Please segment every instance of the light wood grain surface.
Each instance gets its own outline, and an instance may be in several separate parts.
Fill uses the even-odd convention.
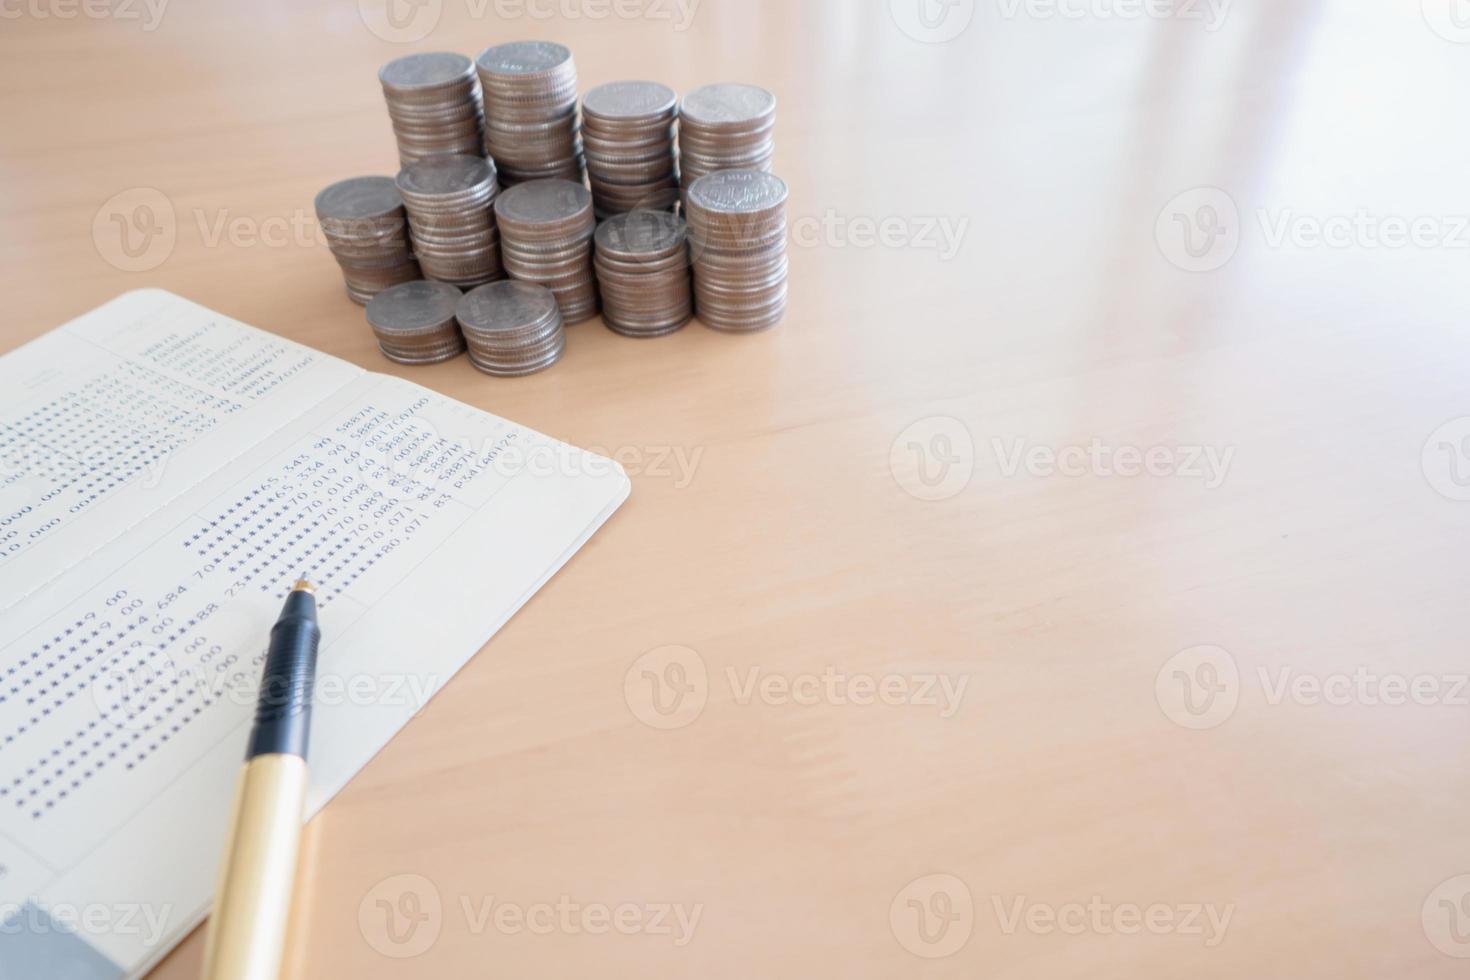
[[[1266,0],[1157,4],[999,0],[863,1],[432,0],[400,11],[409,42],[382,39],[381,3],[209,2],[84,6],[60,0],[8,0],[0,28],[0,282],[7,349],[127,289],[152,284],[373,369],[404,376],[567,441],[618,453],[635,482],[629,503],[310,826],[287,969],[292,978],[486,977],[1443,978],[1463,976],[1470,949],[1470,750],[1465,601],[1470,520],[1469,135],[1463,116],[1470,47],[1452,0],[1384,4]],[[696,325],[659,340],[625,340],[592,321],[573,328],[564,362],[527,380],[487,379],[464,362],[413,370],[383,361],[313,229],[312,195],[345,175],[393,172],[397,160],[374,70],[392,56],[532,37],[570,44],[583,84],[646,76],[684,90],[712,80],[750,80],[779,94],[777,170],[791,185],[791,312],[761,336],[725,336]],[[151,200],[164,237],[132,272],[109,215]],[[168,980],[197,974],[203,935],[196,933],[155,972]]]

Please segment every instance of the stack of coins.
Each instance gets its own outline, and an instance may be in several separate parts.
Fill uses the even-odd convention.
[[[505,280],[479,287],[464,296],[457,306],[457,318],[469,348],[469,357],[474,366],[488,374],[504,376],[525,375],[544,369],[559,360],[565,349],[564,322],[556,300],[548,289],[529,283]]]
[[[689,187],[685,204],[692,252],[696,301],[701,321],[713,328],[732,331],[759,330],[776,324],[784,314],[787,294],[786,213],[787,187],[779,177],[757,170],[716,171],[697,180]]]
[[[674,126],[678,111],[676,92],[664,85],[645,81],[622,81],[601,85],[587,92],[582,101],[582,130],[588,176],[599,219],[637,209],[662,209],[672,207],[678,200],[679,188],[674,151]]]
[[[581,183],[583,176],[583,159],[577,121],[577,75],[572,55],[565,46],[548,42],[524,41],[493,46],[480,53],[475,62],[483,90],[486,149],[498,166],[504,185],[545,178],[562,178]]]
[[[664,335],[680,328],[691,318],[693,311],[689,265],[689,254],[685,222],[670,212],[639,210],[615,216],[598,226],[595,236],[595,265],[603,306],[603,320],[609,328],[621,334],[644,337]]]
[[[425,157],[443,155],[482,155],[484,151],[480,87],[474,65],[467,57],[453,53],[436,52],[409,55],[389,62],[380,69],[379,75],[397,142],[401,164],[405,168]]]
[[[474,155],[428,157],[399,172],[396,184],[406,206],[416,254],[426,277],[468,289],[502,277],[498,237],[492,206],[498,191],[496,168],[491,162]]]
[[[776,99],[771,93],[757,86],[733,83],[721,83],[701,87],[686,94],[679,109],[680,173],[685,191],[697,179],[711,172],[727,169],[769,170],[773,158]]]
[[[565,322],[571,325],[597,313],[598,300],[592,262],[592,252],[595,221],[590,192],[580,184],[560,179],[543,179],[513,186],[497,197],[494,207],[502,239],[505,269],[514,279],[541,284],[553,292]]]
[[[411,251],[404,202],[390,177],[368,176],[347,179],[333,184],[319,193],[315,200],[315,210],[326,241],[342,270],[348,295],[356,303],[365,304],[384,288],[421,277],[420,269]]]
[[[416,280],[391,287],[378,293],[366,307],[366,317],[376,336],[383,354],[391,360],[404,364],[430,364],[450,359],[465,351],[465,342],[457,325],[456,310],[462,295],[460,289],[446,283]]]

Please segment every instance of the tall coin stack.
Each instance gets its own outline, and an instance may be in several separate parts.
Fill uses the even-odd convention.
[[[456,309],[462,295],[459,289],[446,283],[417,280],[390,287],[378,293],[366,307],[366,317],[378,340],[382,353],[391,360],[404,364],[429,364],[451,359],[464,352],[466,346],[456,320]]]
[[[493,46],[481,52],[475,61],[483,92],[486,150],[495,161],[505,185],[545,178],[561,178],[580,183],[583,178],[583,160],[577,120],[577,75],[572,55],[566,47],[550,42],[524,41]]]
[[[773,159],[776,99],[770,92],[757,86],[734,83],[720,83],[701,87],[686,94],[679,109],[679,136],[681,185],[686,191],[695,180],[714,171],[729,169],[769,170]]]
[[[666,211],[637,210],[618,215],[600,224],[596,231],[594,260],[603,306],[603,320],[610,329],[629,336],[649,337],[670,333],[684,325],[693,314],[686,226],[682,219]]]
[[[603,218],[640,208],[653,210],[671,208],[678,201],[679,187],[674,150],[674,126],[678,110],[677,94],[665,85],[645,81],[619,81],[598,86],[587,92],[582,101],[582,133],[588,174],[598,218]]]
[[[484,155],[480,86],[473,62],[463,55],[444,52],[410,54],[389,62],[380,69],[379,76],[399,151],[401,166],[406,167],[426,157],[441,155]]]
[[[555,297],[546,288],[529,283],[504,280],[476,288],[460,300],[456,314],[469,348],[470,361],[487,374],[506,376],[524,375],[546,368],[560,359],[565,349],[564,322]]]
[[[541,284],[553,292],[565,322],[572,325],[597,313],[598,299],[592,261],[595,220],[590,192],[580,184],[560,179],[544,179],[516,185],[503,192],[495,201],[495,214],[500,231],[505,269],[514,279]]]
[[[406,206],[416,254],[426,277],[467,289],[503,277],[500,261],[499,239],[492,206],[498,191],[496,168],[491,162],[474,155],[428,157],[399,172],[396,184]]]
[[[701,321],[713,328],[731,331],[759,330],[776,324],[785,312],[787,293],[786,216],[787,187],[780,178],[759,170],[730,170],[713,172],[696,180],[688,189],[685,205],[692,251],[696,302]]]
[[[377,176],[351,178],[332,184],[318,194],[315,200],[315,210],[326,241],[342,271],[348,296],[355,302],[365,305],[378,292],[390,286],[419,278],[421,273],[411,251],[404,204],[392,178]]]

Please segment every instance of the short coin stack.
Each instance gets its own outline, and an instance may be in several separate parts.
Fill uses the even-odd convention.
[[[330,185],[315,198],[315,210],[326,241],[343,273],[347,294],[354,302],[365,304],[384,288],[420,277],[420,269],[411,252],[404,203],[391,177],[368,176],[347,179]]]
[[[401,165],[405,168],[425,157],[443,155],[484,155],[480,86],[473,62],[462,54],[435,52],[409,55],[389,62],[380,69],[379,76],[398,146]]]
[[[649,337],[670,333],[684,325],[693,315],[686,222],[669,212],[638,210],[613,217],[598,226],[595,236],[595,265],[603,306],[603,321],[613,331],[630,336]]]
[[[577,74],[572,55],[566,47],[551,42],[523,41],[489,47],[475,59],[483,93],[486,149],[497,165],[505,185],[543,178],[562,178],[581,183],[583,176],[583,160],[577,120]]]
[[[680,173],[683,188],[687,189],[695,180],[714,171],[728,169],[769,170],[774,152],[774,138],[776,99],[770,92],[757,86],[734,83],[719,83],[698,88],[685,95],[679,110]]]
[[[645,81],[623,81],[604,84],[588,91],[582,101],[582,131],[588,174],[598,218],[638,209],[666,209],[677,203],[679,187],[674,150],[674,127],[678,109],[676,92],[664,85]]]
[[[396,184],[406,206],[416,254],[426,277],[468,289],[502,277],[498,234],[494,218],[493,203],[499,190],[495,165],[481,157],[460,155],[425,158],[400,172]]]
[[[504,280],[479,287],[465,295],[458,303],[457,318],[469,347],[470,361],[481,370],[491,375],[512,376],[528,374],[544,369],[559,360],[565,349],[564,321],[555,298],[546,288],[529,283]]]
[[[559,179],[543,179],[517,185],[506,190],[495,200],[495,213],[502,240],[502,253],[506,271],[515,279],[542,285],[553,292],[565,322],[571,325],[597,313],[598,299],[592,263],[592,251],[595,220],[590,193],[581,184]]]
[[[779,177],[757,170],[733,170],[712,172],[690,185],[685,203],[693,260],[695,291],[700,320],[712,328],[733,331],[759,330],[776,324],[785,312],[787,293],[786,214],[787,187]]]
[[[459,289],[446,283],[417,280],[390,287],[378,293],[366,307],[366,317],[376,336],[383,354],[391,360],[404,364],[430,364],[450,359],[465,351],[465,343],[456,320],[456,310],[462,294]]]

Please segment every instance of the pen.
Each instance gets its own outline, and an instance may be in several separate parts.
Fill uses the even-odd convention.
[[[308,782],[306,760],[312,693],[320,635],[313,586],[304,579],[296,581],[271,632],[254,724],[240,777],[206,944],[204,980],[275,980],[282,956]]]

